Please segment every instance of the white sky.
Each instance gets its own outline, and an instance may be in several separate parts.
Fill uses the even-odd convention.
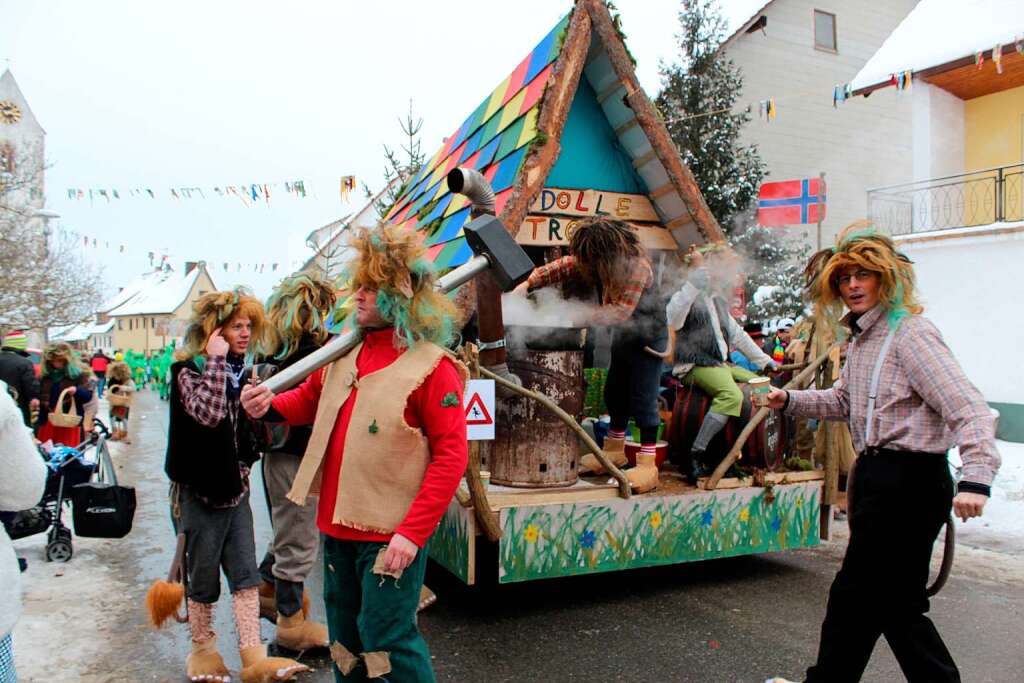
[[[102,248],[86,252],[103,265],[108,286],[123,285],[148,267],[147,252],[167,253],[175,269],[185,260],[207,260],[218,287],[247,283],[263,296],[292,261],[304,258],[301,238],[313,229],[361,208],[361,190],[347,206],[338,198],[338,177],[351,173],[377,191],[383,184],[383,143],[394,147],[402,141],[397,122],[412,98],[416,113],[423,118],[423,151],[429,156],[571,7],[571,0],[387,1],[314,0],[299,2],[181,0],[161,3],[115,0],[101,2],[0,0],[0,68],[5,59],[47,135],[47,206],[60,214],[60,227],[96,237]],[[616,0],[642,85],[652,95],[658,91],[658,59],[675,60],[678,0]],[[247,206],[208,194],[206,200],[126,199],[109,203],[67,200],[66,189],[149,187],[166,193],[169,188],[288,181],[302,178],[315,193],[302,201],[285,195],[282,186],[267,205]],[[752,0],[726,0],[727,11],[743,14]],[[236,263],[268,263],[262,276],[237,268]],[[269,263],[282,262],[282,272],[271,274]]]

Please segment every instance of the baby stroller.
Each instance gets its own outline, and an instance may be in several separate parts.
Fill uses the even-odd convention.
[[[72,536],[71,530],[63,524],[63,512],[74,486],[89,482],[100,461],[102,455],[106,455],[106,441],[110,434],[106,426],[98,418],[94,423],[93,430],[82,443],[75,448],[58,446],[49,454],[40,446],[40,455],[47,464],[47,479],[43,497],[35,507],[15,513],[11,519],[3,521],[10,539],[18,539],[47,532],[48,538],[45,554],[47,561],[68,562],[73,555]]]

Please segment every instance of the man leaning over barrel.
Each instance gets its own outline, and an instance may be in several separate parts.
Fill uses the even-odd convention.
[[[858,457],[852,476],[849,524],[850,537],[844,560],[831,588],[815,665],[808,670],[805,681],[838,683],[860,680],[879,636],[884,634],[908,681],[960,681],[959,670],[927,613],[929,604],[926,592],[932,547],[952,508],[963,521],[982,515],[1000,459],[994,441],[994,416],[977,388],[968,380],[934,325],[923,316],[915,297],[912,262],[894,249],[892,241],[868,228],[854,231],[842,238],[818,280],[822,302],[850,309],[844,320],[853,335],[840,380],[829,390],[773,391],[769,395],[769,406],[795,416],[848,421]],[[964,465],[955,495],[946,453],[957,444]]]
[[[325,602],[337,682],[379,678],[407,682],[434,681],[429,652],[414,620],[426,566],[425,545],[452,498],[465,469],[467,457],[466,423],[461,401],[467,370],[441,348],[453,335],[454,306],[434,289],[435,276],[414,234],[401,232],[390,225],[356,235],[353,287],[357,287],[355,321],[364,332],[364,341],[347,355],[314,374],[296,388],[276,396],[265,386],[245,387],[242,403],[250,416],[297,425],[313,423],[313,432],[289,498],[300,504],[319,486],[317,524],[324,536]]]

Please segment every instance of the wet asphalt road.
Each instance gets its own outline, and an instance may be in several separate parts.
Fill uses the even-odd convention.
[[[431,648],[438,681],[760,681],[772,673],[797,678],[814,657],[827,590],[842,553],[841,543],[828,543],[815,549],[621,573],[501,586],[464,587],[436,565],[428,569],[428,583],[439,595],[438,603],[421,616],[421,627]],[[81,681],[182,681],[188,646],[187,627],[176,625],[157,633],[148,626],[140,606],[149,582],[166,574],[173,548],[162,465],[166,434],[166,404],[144,391],[133,410],[134,444],[114,449],[123,482],[137,486],[139,502],[135,529],[125,541],[110,544],[102,560],[114,570],[111,589],[128,595],[108,617],[116,623],[117,655],[101,643]],[[1007,682],[1024,680],[1024,651],[1020,646],[1024,620],[1024,585],[1019,578],[994,580],[976,578],[955,570],[948,586],[932,603],[932,615],[960,666],[964,682]],[[215,623],[227,664],[237,672],[234,631],[225,587]],[[866,675],[865,681],[899,681],[903,678],[888,647],[881,641]],[[253,482],[258,554],[269,539],[269,525],[258,473]],[[332,681],[328,659],[304,659],[317,670],[299,679],[308,682]],[[322,617],[319,568],[310,581],[314,617]],[[273,626],[263,622],[263,637],[273,639]],[[957,562],[979,562],[966,552]],[[487,574],[486,564],[478,566],[478,575]]]

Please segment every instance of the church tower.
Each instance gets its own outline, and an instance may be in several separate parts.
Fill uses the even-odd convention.
[[[16,184],[19,192],[27,193],[27,202],[32,208],[42,209],[45,197],[44,175],[45,159],[45,132],[35,117],[11,72],[6,69],[0,78],[0,174]]]

